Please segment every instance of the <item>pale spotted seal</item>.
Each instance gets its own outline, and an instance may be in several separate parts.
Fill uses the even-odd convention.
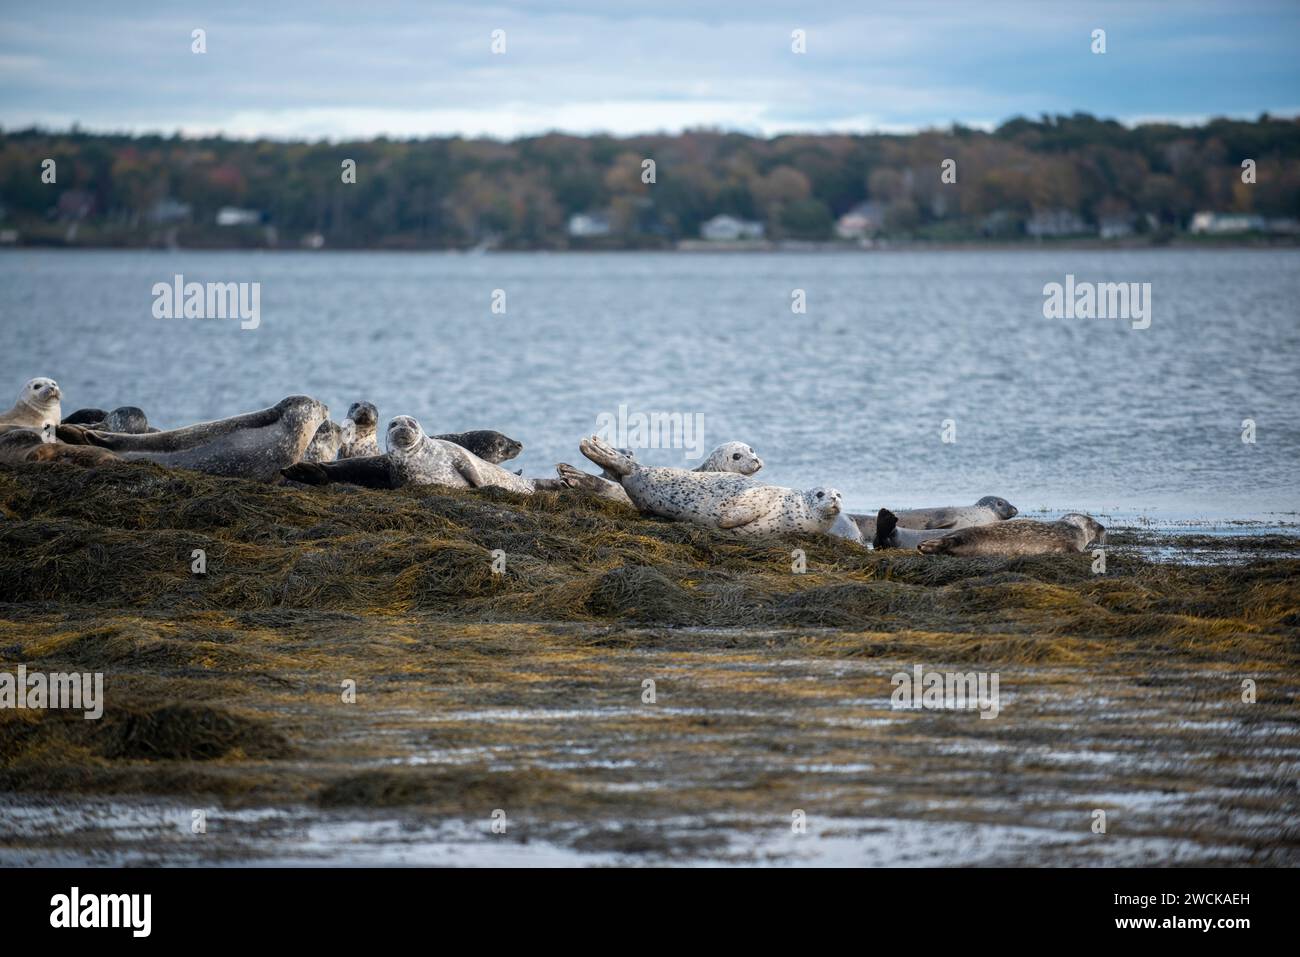
[[[755,536],[793,533],[828,532],[840,511],[841,494],[833,488],[816,488],[803,491],[761,484],[751,477],[736,474],[641,466],[596,436],[592,436],[580,442],[580,449],[587,458],[618,476],[624,489],[637,508],[646,513]]]
[[[322,403],[305,395],[286,397],[274,406],[259,411],[176,429],[139,435],[107,433],[68,425],[57,431],[63,441],[106,448],[123,458],[149,460],[165,466],[192,469],[217,475],[269,482],[279,477],[280,469],[299,461],[321,423],[328,419],[328,408]]]
[[[16,428],[40,430],[47,422],[58,426],[61,419],[61,390],[53,379],[38,377],[28,381],[20,391],[13,407],[0,414],[0,431]]]
[[[727,442],[714,449],[701,465],[693,470],[699,472],[727,472],[745,475],[753,475],[763,468],[764,463],[751,447],[741,442]]]
[[[693,470],[699,472],[725,472],[751,476],[763,468],[763,462],[749,446],[739,442],[728,442],[715,448],[702,465]],[[556,465],[557,472],[570,488],[582,489],[631,507],[635,507],[615,475],[607,469],[602,469],[602,476],[592,476],[566,463]],[[630,450],[620,448],[615,450],[630,460],[636,460]]]
[[[917,547],[922,554],[964,556],[1024,556],[1057,553],[1083,552],[1105,543],[1105,528],[1092,517],[1080,513],[1068,513],[1053,523],[1021,519],[951,531],[939,538],[919,543]]]

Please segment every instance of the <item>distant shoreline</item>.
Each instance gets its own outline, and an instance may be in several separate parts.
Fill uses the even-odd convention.
[[[868,245],[838,242],[768,242],[734,243],[689,240],[673,246],[617,247],[604,246],[534,247],[371,246],[341,246],[310,248],[292,244],[252,245],[238,243],[182,245],[42,242],[0,244],[0,251],[34,250],[57,251],[251,252],[264,253],[437,253],[466,255],[539,253],[552,254],[748,254],[771,253],[799,255],[838,253],[859,253],[989,251],[1026,251],[1067,250],[1106,251],[1229,249],[1268,250],[1300,248],[1300,237],[1180,238],[1160,241],[1087,239],[954,241],[901,240],[881,241]]]

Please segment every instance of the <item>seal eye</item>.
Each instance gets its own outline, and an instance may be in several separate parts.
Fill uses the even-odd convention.
[[[737,460],[741,457],[740,453],[736,452],[738,453],[733,453],[733,457],[732,455],[733,460]]]
[[[820,499],[824,497],[824,492],[819,491],[817,494],[817,498]]]

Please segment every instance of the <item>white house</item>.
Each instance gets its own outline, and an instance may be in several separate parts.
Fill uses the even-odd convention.
[[[835,231],[839,238],[849,240],[866,238],[879,232],[884,226],[886,208],[884,204],[876,201],[866,201],[855,206],[836,220]]]
[[[216,218],[216,225],[221,226],[231,226],[254,225],[260,224],[262,220],[262,215],[260,211],[227,206],[219,208]]]
[[[1265,230],[1266,223],[1263,217],[1246,214],[1231,214],[1202,211],[1195,214],[1188,230],[1194,234],[1231,234]]]
[[[609,214],[604,212],[573,214],[568,221],[568,233],[571,238],[597,238],[609,235],[612,229]]]
[[[764,238],[764,225],[760,222],[740,219],[724,214],[720,214],[703,223],[700,230],[701,237],[706,240],[717,241],[760,240]]]

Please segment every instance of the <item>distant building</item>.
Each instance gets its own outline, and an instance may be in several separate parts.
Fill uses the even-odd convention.
[[[156,202],[147,214],[147,219],[151,222],[159,224],[181,222],[188,220],[192,211],[190,204],[180,202],[170,197],[164,197]]]
[[[216,225],[221,226],[233,226],[256,225],[262,223],[263,217],[261,211],[227,206],[219,209],[216,218]]]
[[[765,232],[762,222],[739,219],[725,214],[720,214],[703,223],[700,229],[700,235],[705,240],[721,242],[744,240],[760,240],[764,238]]]
[[[875,201],[866,201],[855,206],[836,221],[835,228],[836,235],[841,239],[850,240],[867,238],[880,232],[884,225],[886,210],[885,204]]]
[[[612,228],[611,220],[609,214],[605,212],[593,212],[587,213],[574,214],[569,219],[567,228],[569,237],[582,239],[604,237],[610,235]]]
[[[1195,214],[1188,230],[1194,234],[1224,235],[1266,230],[1266,222],[1262,216],[1246,214],[1232,214],[1203,211]]]
[[[313,232],[304,235],[301,240],[301,244],[304,248],[311,249],[322,249],[325,245],[325,237],[320,232]]]
[[[1050,210],[1037,210],[1025,223],[1025,232],[1030,236],[1036,238],[1051,238],[1081,235],[1092,232],[1085,221],[1070,209],[1052,209]]]

